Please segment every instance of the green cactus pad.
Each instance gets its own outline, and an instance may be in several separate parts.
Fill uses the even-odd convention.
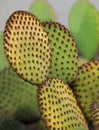
[[[5,118],[8,117],[6,118],[11,117],[7,114],[9,113],[7,113],[3,110],[4,109],[0,107],[0,120],[1,118]]]
[[[91,112],[93,124],[95,128],[95,130],[99,130],[99,98],[98,96],[98,100],[92,102],[91,107]]]
[[[35,0],[32,4],[29,9],[29,13],[30,12],[36,16],[39,20],[43,22],[46,21],[56,21],[56,17],[55,12],[52,6],[45,0]]]
[[[99,48],[99,14],[95,7],[90,3],[86,0],[81,0],[78,2],[71,8],[69,21],[70,25],[70,29],[77,43],[78,47],[79,50],[81,55],[86,58],[90,60],[91,59],[93,59],[96,55]]]
[[[93,100],[96,100],[99,95],[99,61],[93,61],[95,62],[90,62],[82,65],[82,66],[79,67],[79,71],[74,83],[72,88],[74,89],[74,93],[78,102],[78,103],[80,106],[84,114],[89,121],[91,121],[91,118],[90,105]]]
[[[9,66],[6,56],[4,52],[3,39],[3,34],[4,33],[0,32],[0,70],[3,70],[4,68]]]
[[[86,122],[82,113],[78,106],[74,96],[71,90],[67,84],[64,84],[64,82],[58,79],[48,79],[43,85],[38,88],[38,102],[40,111],[42,118],[48,129],[49,130],[88,130]]]
[[[49,41],[47,34],[44,30],[40,22],[36,17],[29,13],[24,11],[16,11],[10,16],[6,23],[4,34],[4,44],[6,55],[9,61],[12,66],[16,71],[22,77],[28,81],[33,84],[42,84],[42,83],[46,78],[49,72],[51,52],[50,48]]]
[[[42,120],[38,120],[40,121],[35,122],[32,124],[30,124],[27,126],[28,130],[47,130],[47,128],[45,126],[44,122]]]
[[[39,120],[40,116],[40,115],[37,102],[37,87],[36,85],[32,85],[27,82],[26,82],[17,75],[11,68],[8,68],[0,72],[0,107],[11,116],[15,118],[16,119],[20,120],[24,122],[32,122],[36,120]]]
[[[21,123],[11,118],[0,118],[0,130],[27,130],[25,126]]]
[[[67,29],[62,25],[60,23],[52,22],[44,22],[43,25],[45,28],[45,29],[48,33],[48,34],[50,41],[51,48],[52,50],[52,54],[51,65],[49,77],[59,78],[61,79],[65,82],[69,82],[73,81],[77,73],[78,69],[78,57],[76,45],[74,40],[68,29]]]
[[[7,113],[3,110],[4,109],[0,107],[0,130],[26,130],[25,126],[21,123],[15,120],[11,117],[7,114],[9,113]]]

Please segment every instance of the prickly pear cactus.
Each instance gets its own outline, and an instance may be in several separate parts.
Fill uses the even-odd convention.
[[[53,129],[62,130],[88,130],[87,124],[81,111],[77,104],[76,100],[72,92],[72,91],[67,84],[64,84],[64,82],[58,79],[49,79],[43,84],[38,89],[38,102],[40,110],[41,115],[43,120],[45,123],[48,130],[55,130]]]
[[[39,120],[40,116],[40,115],[37,102],[37,87],[36,85],[32,85],[26,82],[22,79],[10,68],[6,68],[6,69],[1,71],[0,74],[0,107],[11,116],[16,119],[20,120],[24,122],[32,122],[36,120]]]
[[[42,83],[46,78],[48,76],[50,64],[51,51],[47,34],[44,30],[40,22],[36,17],[29,13],[24,11],[16,11],[10,16],[6,23],[4,34],[4,46],[6,54],[7,57],[11,65],[21,77],[33,84],[42,84]]]
[[[96,55],[98,51],[99,45],[99,34],[98,36],[99,32],[99,14],[95,7],[90,3],[86,0],[81,0],[77,2],[72,8],[70,12],[69,25],[70,23],[70,29],[77,43],[78,47],[79,50],[81,55],[86,58],[90,60],[91,59],[93,59]]]
[[[93,100],[97,100],[97,99],[99,96],[99,61],[92,61],[94,62],[89,62],[79,67],[79,71],[74,83],[72,89],[73,87],[74,93],[75,95],[79,105],[80,105],[81,108],[84,113],[85,117],[90,121],[92,120],[91,115],[90,109],[90,105]]]
[[[64,82],[68,82],[69,83],[74,80],[75,77],[77,73],[78,69],[78,54],[76,44],[73,38],[68,29],[64,28],[66,27],[60,24],[61,23],[51,22],[44,22],[42,23],[45,29],[48,33],[48,36],[50,40],[50,43],[52,52],[51,65],[49,77],[53,77],[62,79]]]
[[[43,22],[46,21],[56,21],[56,17],[55,12],[52,6],[45,0],[35,0],[32,4],[29,9],[29,12],[35,15],[39,20]]]
[[[91,105],[91,111],[92,121],[95,128],[95,130],[99,130],[99,98],[98,96],[98,100],[92,102]]]

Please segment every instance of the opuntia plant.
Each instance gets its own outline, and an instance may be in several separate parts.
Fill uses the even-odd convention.
[[[44,22],[41,21],[35,16],[31,13],[24,11],[19,10],[13,13],[8,19],[5,26],[4,34],[3,38],[4,42],[4,50],[6,55],[7,61],[8,66],[4,66],[0,71],[0,92],[1,90],[0,99],[0,107],[10,116],[15,120],[16,119],[19,121],[26,123],[30,122],[39,121],[43,122],[42,128],[49,130],[88,130],[88,122],[93,120],[91,115],[90,104],[99,97],[99,87],[98,83],[99,77],[99,61],[89,62],[79,66],[78,51],[75,39],[69,30],[63,25],[61,23],[48,21]]]

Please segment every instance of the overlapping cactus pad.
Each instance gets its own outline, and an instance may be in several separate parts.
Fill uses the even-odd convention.
[[[21,123],[15,120],[11,117],[7,114],[9,113],[7,113],[3,110],[4,109],[0,107],[0,130],[26,130],[26,127]]]
[[[0,130],[27,130],[25,126],[26,125],[24,125],[21,123],[11,118],[0,118]]]
[[[94,58],[96,55],[98,51],[99,45],[99,34],[98,36],[99,32],[99,13],[97,9],[87,0],[79,0],[75,5],[71,8],[70,13],[69,23],[70,25],[70,29],[77,43],[77,45],[81,55],[86,58],[90,60],[90,59],[94,59]]]
[[[37,87],[36,85],[32,85],[26,82],[17,75],[11,68],[8,68],[0,72],[0,107],[12,117],[25,122],[33,122],[34,120],[38,120],[40,117],[37,101]]]
[[[58,79],[48,79],[43,85],[38,88],[38,101],[42,118],[44,121],[48,129],[49,130],[88,130],[86,122],[82,113],[78,106],[74,96],[71,90],[67,84],[64,84],[64,82]]]
[[[49,77],[53,77],[62,79],[64,82],[68,82],[69,83],[74,80],[75,77],[77,73],[78,67],[78,54],[76,44],[73,38],[68,29],[64,28],[66,27],[60,24],[61,23],[51,22],[44,22],[43,25],[45,29],[48,33],[49,39],[50,39],[50,43],[52,51],[51,65]]]
[[[88,120],[91,120],[90,103],[91,104],[93,100],[97,100],[98,97],[99,99],[99,61],[96,61],[88,63],[82,65],[79,69],[79,71],[73,86],[74,92],[79,104],[82,109],[82,112],[83,110],[85,116],[86,116]]]
[[[4,45],[6,54],[9,61],[12,66],[17,72],[20,75],[25,79],[33,84],[41,84],[46,78],[49,72],[51,51],[50,49],[49,40],[47,36],[47,34],[44,30],[40,22],[36,17],[29,13],[24,11],[16,11],[10,16],[6,23],[4,34]]]
[[[99,96],[98,99],[92,102],[91,107],[91,112],[93,124],[95,128],[95,130],[99,130]]]

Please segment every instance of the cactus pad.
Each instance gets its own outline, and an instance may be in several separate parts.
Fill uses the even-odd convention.
[[[68,82],[68,83],[74,80],[75,77],[77,73],[78,69],[78,56],[76,44],[73,38],[68,29],[67,29],[62,25],[60,23],[52,22],[44,22],[43,25],[45,28],[45,29],[48,33],[49,39],[50,39],[50,43],[52,51],[52,54],[51,65],[49,77],[59,78],[63,80],[64,82]]]
[[[35,0],[32,4],[29,9],[29,13],[30,12],[36,16],[39,20],[43,22],[46,21],[56,21],[56,17],[55,12],[53,8],[47,1],[48,0]]]
[[[49,72],[50,62],[50,56],[51,51],[50,49],[49,40],[47,34],[44,30],[40,22],[36,17],[29,13],[24,11],[16,11],[10,16],[6,23],[4,34],[4,44],[6,55],[10,63],[15,70],[20,75],[25,79],[33,84],[41,84],[46,78]]]
[[[86,58],[90,60],[91,59],[93,59],[96,55],[98,51],[99,47],[99,34],[98,36],[99,32],[99,14],[95,7],[90,3],[86,0],[81,0],[75,4],[72,8],[70,12],[70,16],[69,21],[70,25],[70,29],[77,43],[78,47],[79,50],[81,55]]]
[[[0,118],[0,130],[27,130],[25,126],[21,123],[11,118]]]
[[[3,118],[8,118],[9,117],[8,113],[5,112],[1,106],[0,108],[0,119]]]
[[[26,82],[17,75],[11,68],[8,68],[0,72],[0,107],[11,116],[19,120],[26,122],[33,122],[34,120],[38,120],[40,117],[37,101],[37,87],[36,85],[32,85],[27,82]]]
[[[77,76],[73,85],[74,93],[79,104],[82,109],[82,110],[84,113],[84,114],[89,121],[91,120],[90,105],[93,100],[96,100],[99,95],[99,61],[95,61],[93,62],[89,62],[79,67],[79,71]]]
[[[97,100],[93,102],[92,101],[91,108],[91,112],[93,124],[95,128],[95,130],[99,130],[99,98],[98,96],[98,100]]]
[[[4,33],[0,32],[0,70],[3,70],[4,68],[9,66],[6,56],[4,52],[3,39],[3,34]]]
[[[9,113],[6,113],[0,106],[0,130],[26,130],[25,126],[19,122],[15,120],[11,117],[7,114]]]
[[[48,79],[43,85],[38,88],[38,99],[39,107],[42,118],[48,129],[49,130],[88,130],[86,122],[82,113],[78,106],[73,94],[71,90],[67,84],[64,84],[64,82],[58,79]]]

